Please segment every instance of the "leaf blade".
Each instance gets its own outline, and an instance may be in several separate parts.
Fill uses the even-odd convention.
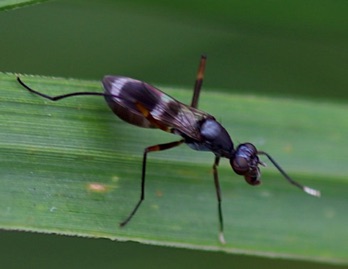
[[[226,163],[222,163],[219,171],[222,186],[227,245],[222,247],[217,240],[216,198],[211,178],[212,154],[195,152],[184,147],[150,155],[148,164],[146,200],[132,222],[123,230],[117,225],[125,218],[139,197],[140,169],[143,148],[148,145],[171,141],[177,138],[163,132],[132,127],[115,118],[105,105],[102,98],[79,98],[53,103],[29,94],[17,84],[12,74],[0,74],[0,84],[2,89],[0,123],[1,154],[0,227],[7,229],[15,229],[136,241],[162,245],[171,245],[202,249],[222,250],[228,252],[334,262],[346,263],[347,245],[339,240],[346,235],[345,197],[344,188],[348,185],[344,175],[347,168],[335,169],[344,159],[344,150],[337,147],[343,140],[347,125],[343,123],[338,134],[336,130],[326,130],[336,125],[328,120],[334,119],[340,123],[345,116],[345,106],[330,104],[319,105],[304,101],[282,100],[260,97],[249,97],[206,92],[202,94],[200,107],[221,116],[226,129],[235,131],[239,135],[275,152],[286,170],[307,185],[320,189],[324,193],[321,199],[311,198],[282,181],[274,169],[263,170],[265,182],[260,188],[250,188],[232,174]],[[36,77],[23,77],[24,81],[36,89],[52,95],[75,91],[102,91],[98,82]],[[324,157],[327,147],[315,148],[332,132],[331,146],[337,149],[335,158],[327,158],[325,167],[317,167]],[[190,92],[178,90],[166,91],[182,101],[190,99]],[[319,127],[310,121],[313,117],[322,119]],[[276,126],[289,132],[279,136]],[[330,119],[322,118],[328,111],[335,116]],[[289,150],[288,144],[302,148]],[[225,113],[232,103],[232,114]],[[265,117],[254,118],[262,112]],[[309,115],[300,119],[298,114]],[[250,115],[244,114],[246,106]],[[286,140],[285,146],[279,147]]]
[[[2,0],[0,3],[0,11],[3,10],[7,10],[14,9],[25,6],[30,5],[36,4],[49,0]]]

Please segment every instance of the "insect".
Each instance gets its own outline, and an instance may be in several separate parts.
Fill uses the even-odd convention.
[[[198,101],[203,81],[206,62],[206,57],[202,56],[200,62],[194,88],[192,100],[190,106],[183,104],[156,88],[144,82],[123,76],[105,76],[102,81],[105,92],[76,92],[55,96],[50,96],[34,90],[25,84],[17,77],[18,82],[30,92],[52,101],[57,101],[65,98],[82,95],[103,96],[113,112],[124,121],[137,126],[147,128],[157,128],[170,133],[181,136],[180,140],[168,143],[150,146],[145,149],[143,154],[140,197],[133,209],[120,225],[124,226],[130,221],[137,211],[145,198],[145,182],[147,157],[148,153],[170,149],[185,143],[192,149],[200,151],[211,151],[215,156],[213,167],[213,176],[217,198],[219,229],[219,240],[224,244],[223,225],[223,216],[221,202],[222,200],[217,167],[221,158],[227,158],[234,172],[243,176],[247,183],[254,186],[260,184],[260,166],[265,164],[259,159],[259,155],[264,155],[279,171],[287,181],[311,195],[319,197],[321,192],[302,185],[291,178],[268,153],[258,150],[252,143],[241,143],[236,148],[226,129],[211,115],[198,109]]]

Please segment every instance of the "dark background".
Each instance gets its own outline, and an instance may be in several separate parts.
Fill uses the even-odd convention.
[[[331,99],[337,101],[346,101],[348,84],[348,31],[347,1],[308,0],[262,1],[226,1],[222,0],[208,1],[176,1],[166,2],[153,0],[121,1],[66,1],[62,0],[2,13],[0,17],[1,53],[0,70],[33,74],[94,79],[100,80],[105,74],[122,74],[158,84],[177,85],[189,88],[193,83],[200,55],[204,53],[208,55],[205,89],[210,90],[216,88],[220,90],[315,99]]]
[[[164,1],[149,0],[123,1],[73,1],[61,0],[0,13],[0,71],[99,80],[106,74],[119,74],[133,77],[160,85],[182,86],[188,89],[192,87],[201,52],[209,55],[204,90],[230,91],[246,94],[257,94],[309,99],[315,101],[347,103],[348,97],[348,34],[348,2],[343,0],[291,1]],[[265,268],[285,266],[292,269],[301,266],[308,268],[330,268],[334,266],[302,262],[263,258],[141,245],[136,243],[126,243],[101,240],[1,231],[0,260],[9,268],[95,268],[135,267],[140,268],[206,268],[257,267]]]

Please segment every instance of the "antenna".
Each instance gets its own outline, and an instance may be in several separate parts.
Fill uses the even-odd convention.
[[[313,196],[320,197],[321,195],[320,191],[316,190],[306,186],[302,185],[299,183],[293,180],[280,166],[269,154],[263,151],[258,151],[257,154],[264,155],[268,158],[279,171],[285,178],[287,180],[292,184],[301,189],[305,192]]]

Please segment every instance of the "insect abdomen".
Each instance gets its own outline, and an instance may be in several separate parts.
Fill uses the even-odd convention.
[[[142,82],[137,80],[125,77],[113,76],[105,76],[102,81],[105,91],[105,99],[108,105],[111,109],[118,117],[127,122],[133,125],[146,128],[158,128],[150,123],[138,110],[136,106],[137,101],[142,104],[147,91]],[[156,96],[152,96],[148,102],[151,106],[151,103],[157,103]]]

